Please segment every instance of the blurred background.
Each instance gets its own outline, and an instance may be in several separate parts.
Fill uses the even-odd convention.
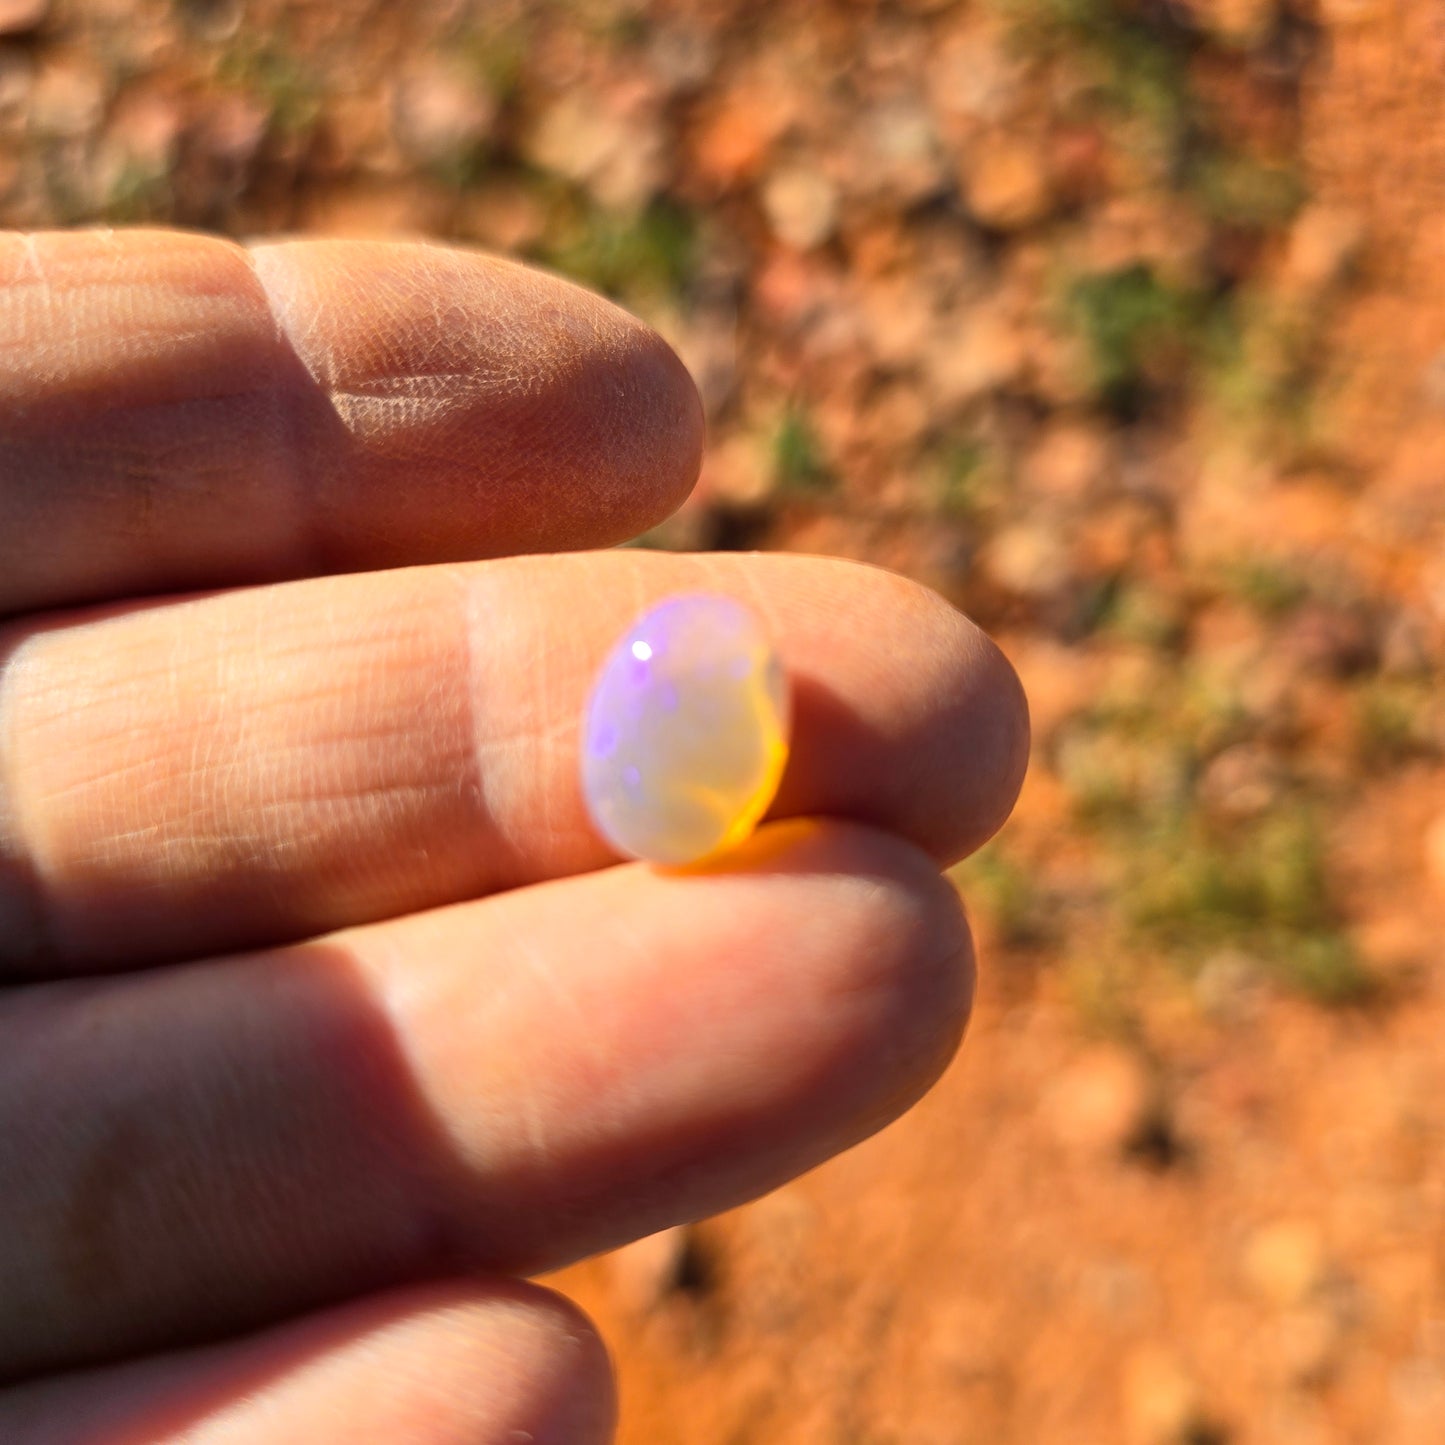
[[[981,940],[981,997],[969,1047],[925,1105],[874,1141],[753,1207],[654,1237],[560,1279],[601,1321],[619,1357],[627,1445],[1314,1445],[1445,1441],[1445,703],[1435,683],[1445,624],[1445,16],[1441,0],[554,0],[0,0],[0,225],[176,223],[225,233],[428,234],[533,259],[612,295],[667,334],[696,376],[710,414],[710,453],[695,498],[639,546],[792,549],[867,558],[938,587],[995,634],[1022,674],[1035,711],[1035,760],[1016,819],[957,873]]]

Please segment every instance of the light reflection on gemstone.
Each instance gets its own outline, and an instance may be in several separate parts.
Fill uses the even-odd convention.
[[[789,704],[783,668],[760,624],[742,604],[722,595],[694,594],[670,598],[640,617],[603,665],[584,717],[583,795],[598,830],[623,854],[673,865],[696,861],[737,843],[752,831],[773,799],[786,761]]]

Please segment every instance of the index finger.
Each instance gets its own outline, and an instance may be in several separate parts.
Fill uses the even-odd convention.
[[[561,280],[510,262],[422,243],[311,241],[244,247],[182,232],[0,234],[0,612],[320,573],[603,545],[634,535],[672,511],[696,479],[702,439],[701,407],[687,371],[657,334],[605,301]]]

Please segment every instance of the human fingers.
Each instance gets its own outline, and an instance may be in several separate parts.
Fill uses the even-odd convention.
[[[684,367],[654,332],[583,289],[509,261],[423,244],[315,240],[242,248],[224,240],[173,232],[0,233],[0,614],[129,595],[430,561],[604,545],[631,536],[671,512],[696,479],[702,436],[701,405]]]
[[[519,1282],[458,1282],[423,1286],[362,1300],[243,1339],[111,1367],[59,1375],[0,1391],[0,1439],[11,1445],[276,1445],[280,1442],[333,1445],[382,1440],[388,1445],[600,1445],[611,1439],[616,1400],[606,1352],[586,1318],[554,1294]]]
[[[672,874],[632,864],[347,932],[289,949],[116,977],[14,989],[0,1007],[0,1375],[16,1376],[190,1342],[216,1332],[254,1328],[342,1297],[462,1269],[534,1273],[759,1194],[873,1131],[917,1099],[955,1050],[972,1000],[972,953],[957,896],[923,853],[888,835],[854,825],[795,821],[766,828],[722,865]]]
[[[1009,663],[973,625],[927,590],[880,570],[815,557],[683,557],[617,552],[311,581],[9,632],[10,656],[0,689],[0,969],[14,977],[96,970],[294,938],[601,866],[613,856],[588,823],[578,783],[578,729],[584,698],[601,659],[640,608],[672,592],[703,587],[734,593],[759,612],[776,639],[796,692],[793,755],[773,814],[848,816],[904,835],[944,862],[975,848],[1001,824],[1016,795],[1027,756],[1027,709]]]

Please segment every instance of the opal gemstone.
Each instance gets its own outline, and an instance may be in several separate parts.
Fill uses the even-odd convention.
[[[607,658],[588,703],[583,726],[582,785],[589,812],[602,835],[623,854],[668,865],[693,863],[737,844],[754,829],[774,797],[788,754],[789,697],[782,665],[762,625],[745,606],[721,594],[687,594],[665,600],[640,617]]]

